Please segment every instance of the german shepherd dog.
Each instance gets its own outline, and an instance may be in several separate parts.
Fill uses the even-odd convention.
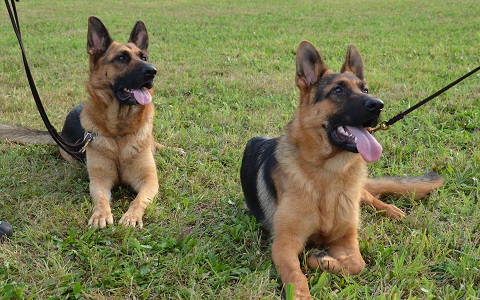
[[[385,193],[403,195],[414,193],[416,198],[421,198],[444,183],[442,177],[435,173],[413,178],[393,178],[367,179],[366,162],[376,161],[382,153],[382,147],[369,132],[369,128],[376,125],[383,107],[383,101],[369,94],[364,77],[364,67],[362,58],[355,45],[349,45],[345,61],[339,74],[328,69],[319,53],[311,43],[304,41],[299,45],[296,55],[296,83],[300,91],[299,105],[292,120],[287,126],[283,136],[276,138],[255,137],[248,141],[243,157],[241,169],[241,183],[247,206],[254,216],[272,236],[272,259],[284,284],[293,284],[296,299],[310,298],[308,282],[301,270],[298,255],[307,244],[318,246],[325,250],[313,250],[308,258],[308,267],[317,268],[341,275],[358,274],[366,265],[360,253],[357,237],[359,222],[359,208],[362,201],[386,213],[389,217],[398,218],[405,214],[393,205],[386,204],[376,198]]]
[[[95,137],[88,145],[84,157],[90,181],[90,192],[94,202],[94,211],[87,225],[102,228],[114,222],[110,206],[112,188],[120,183],[130,185],[138,194],[120,220],[120,224],[143,228],[142,218],[145,210],[157,194],[159,188],[156,167],[153,155],[155,149],[162,146],[153,142],[153,130],[154,107],[152,100],[154,79],[157,72],[156,68],[148,62],[148,35],[145,25],[142,21],[136,21],[127,44],[121,44],[113,41],[104,25],[98,18],[91,16],[88,20],[87,49],[89,56],[89,77],[86,85],[88,100],[71,111],[67,117],[60,135],[68,142],[75,143],[82,140],[87,132]],[[7,125],[0,125],[0,138],[22,143],[45,143],[54,144],[53,140],[46,131],[31,130]],[[60,149],[63,158],[73,162],[73,157]]]

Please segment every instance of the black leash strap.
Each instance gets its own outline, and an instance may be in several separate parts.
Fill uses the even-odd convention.
[[[449,89],[475,73],[480,70],[480,65],[478,67],[469,72],[436,92],[426,98],[415,105],[404,111],[396,115],[387,121],[381,122],[377,128],[371,130],[371,132],[375,132],[379,130],[385,130],[389,129],[391,125],[404,118],[408,114],[433,99],[440,95]]]
[[[85,150],[86,146],[93,138],[86,137],[85,139],[77,143],[72,144],[64,140],[49,121],[37,90],[30,70],[21,36],[19,23],[15,3],[21,0],[11,0],[11,8],[8,1],[9,0],[5,0],[5,2],[19,45],[20,46],[25,70],[32,94],[41,117],[48,131],[53,139],[59,147],[79,161],[83,161],[83,153]],[[81,148],[81,151],[72,151],[72,149]]]

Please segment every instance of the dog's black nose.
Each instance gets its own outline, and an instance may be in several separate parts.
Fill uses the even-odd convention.
[[[370,99],[366,100],[364,104],[367,110],[370,111],[376,111],[380,112],[383,108],[384,107],[384,103],[379,99],[375,98],[368,98]]]
[[[151,65],[145,65],[143,69],[143,73],[146,77],[150,78],[154,78],[157,73],[157,71],[155,67]]]

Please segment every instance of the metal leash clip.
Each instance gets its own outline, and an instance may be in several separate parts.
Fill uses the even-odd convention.
[[[391,127],[387,124],[387,121],[383,121],[375,128],[370,130],[370,133],[375,133],[376,131],[383,130],[387,130]]]
[[[84,153],[85,152],[87,147],[91,141],[95,139],[96,134],[90,133],[92,132],[87,132],[84,137],[83,142],[85,143],[82,148],[81,148],[79,152],[82,153]]]

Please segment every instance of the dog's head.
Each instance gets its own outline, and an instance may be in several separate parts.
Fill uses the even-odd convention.
[[[367,85],[364,79],[364,67],[362,58],[355,45],[349,45],[345,61],[339,74],[328,69],[320,55],[313,45],[307,41],[303,41],[298,48],[296,56],[296,83],[300,91],[300,106],[298,110],[299,116],[304,127],[315,131],[315,135],[319,135],[324,144],[323,149],[327,152],[335,152],[335,150],[342,150],[361,154],[365,161],[371,162],[377,160],[381,154],[383,148],[368,131],[368,128],[376,126],[383,108],[383,102],[368,93]]]
[[[87,51],[90,56],[90,85],[98,92],[109,93],[111,97],[106,97],[111,99],[114,98],[122,104],[129,105],[146,105],[151,103],[153,92],[153,85],[155,76],[157,72],[155,67],[148,62],[148,34],[145,25],[142,21],[137,21],[134,26],[127,44],[121,44],[113,41],[104,25],[98,18],[91,16],[88,20]]]

